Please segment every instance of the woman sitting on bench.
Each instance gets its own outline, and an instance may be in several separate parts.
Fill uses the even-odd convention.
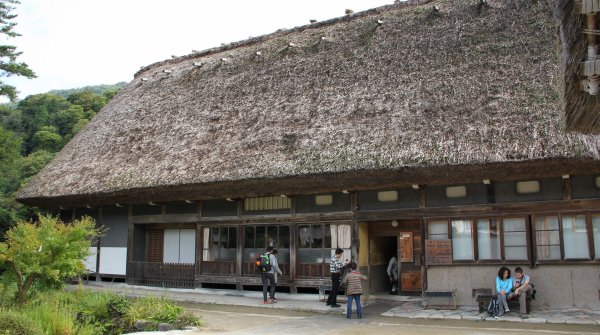
[[[513,284],[510,270],[504,266],[499,269],[496,279],[496,293],[498,298],[499,310],[498,316],[503,316],[504,313],[510,311],[508,305],[507,299],[512,290]]]

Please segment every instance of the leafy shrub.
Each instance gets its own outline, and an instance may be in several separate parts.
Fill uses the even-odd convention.
[[[182,329],[189,326],[202,326],[203,322],[201,318],[188,311],[185,311],[177,317],[177,319],[174,324],[173,324],[176,329]]]
[[[107,309],[110,316],[115,317],[121,317],[125,315],[130,307],[130,302],[123,296],[114,294],[116,295],[111,296],[107,303]]]
[[[16,311],[0,310],[0,335],[44,335],[44,332],[42,330],[34,321],[30,320],[27,316],[17,312]]]
[[[190,313],[185,313],[185,310],[180,306],[176,305],[164,297],[147,296],[142,298],[134,300],[128,312],[126,317],[131,325],[137,320],[150,320],[157,324],[160,323],[169,323],[180,329],[186,326],[201,324],[201,320]]]

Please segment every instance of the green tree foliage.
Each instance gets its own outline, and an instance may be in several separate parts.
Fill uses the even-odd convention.
[[[111,85],[98,85],[81,87],[81,88],[61,90],[52,90],[47,93],[52,94],[67,98],[71,95],[78,93],[85,92],[89,92],[105,96],[109,100],[121,89],[126,86],[127,82],[121,82]]]
[[[12,132],[0,127],[0,192],[4,194],[14,189],[18,183],[19,167],[19,162],[21,155],[21,149],[22,143],[21,139]]]
[[[53,126],[43,126],[40,130],[35,133],[32,140],[32,151],[37,150],[46,150],[52,152],[59,151],[62,146],[63,142],[62,135],[58,134],[58,130]]]
[[[20,168],[20,179],[22,184],[26,182],[37,173],[53,158],[54,154],[48,151],[44,150],[38,150],[21,159]]]
[[[22,112],[23,126],[24,130],[26,153],[34,152],[32,140],[35,133],[45,126],[52,125],[51,118],[59,112],[59,111],[68,109],[71,104],[64,98],[50,94],[30,95],[19,103],[17,108]]]
[[[23,123],[22,116],[22,111],[11,108],[6,104],[4,105],[0,105],[0,123],[5,129],[10,130],[16,133],[24,133]]]
[[[75,105],[78,105],[82,107],[86,113],[93,113],[92,116],[99,112],[102,107],[106,104],[108,99],[103,95],[99,95],[88,91],[71,94],[67,99],[70,102]]]
[[[51,123],[58,128],[58,132],[62,137],[70,133],[74,125],[81,119],[85,119],[84,107],[80,105],[72,105],[65,109],[61,110],[56,113],[52,117]]]
[[[26,63],[20,62],[22,63],[17,62],[17,57],[23,53],[17,51],[15,46],[7,45],[0,45],[0,77],[7,77],[15,75],[30,78],[34,78],[35,76],[34,72],[30,69]],[[20,35],[13,31],[13,29],[16,24],[11,21],[17,16],[10,13],[15,7],[12,6],[20,3],[16,0],[0,0],[0,33],[8,37],[15,37]],[[16,88],[0,81],[0,96],[6,96],[12,101],[14,101],[17,95]]]
[[[105,92],[98,93],[77,91],[65,97],[48,93],[28,96],[17,104],[6,104],[0,105],[0,241],[2,241],[4,232],[19,220],[37,218],[36,212],[32,209],[16,202],[14,197],[19,187],[24,185],[34,175],[41,170],[64,145],[88,123],[91,119],[104,105],[117,89],[112,86],[104,85],[112,88]]]
[[[17,302],[22,305],[26,300],[29,289],[37,281],[47,281],[57,283],[61,283],[64,279],[77,276],[85,273],[84,259],[88,255],[93,239],[100,235],[100,230],[96,228],[94,220],[89,217],[84,217],[69,224],[65,224],[55,217],[41,215],[37,223],[20,221],[6,233],[6,242],[0,242],[0,264],[4,264],[10,273],[15,276],[18,293]]]

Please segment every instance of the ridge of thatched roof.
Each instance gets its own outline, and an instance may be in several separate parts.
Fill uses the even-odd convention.
[[[561,68],[564,82],[563,93],[564,98],[562,108],[565,127],[568,131],[574,131],[591,134],[600,134],[600,95],[590,95],[582,89],[582,83],[586,78],[582,73],[582,63],[586,60],[587,48],[586,35],[581,32],[585,29],[586,16],[579,14],[576,4],[578,0],[556,0],[556,14],[560,23],[560,35],[563,54]]]
[[[440,0],[429,3],[389,6],[362,14],[267,36],[154,64],[141,71],[18,195],[19,200],[28,203],[113,201],[116,196],[132,201],[170,194],[170,200],[217,197],[237,191],[236,197],[281,189],[277,183],[301,193],[351,183],[364,187],[408,183],[408,177],[431,183],[449,179],[445,171],[470,171],[473,178],[508,164],[525,169],[552,167],[552,172],[600,171],[600,136],[565,133],[561,119],[561,55],[554,6],[542,1],[489,0],[485,6],[471,0]]]

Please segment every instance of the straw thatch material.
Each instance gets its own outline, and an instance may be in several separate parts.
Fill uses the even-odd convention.
[[[567,130],[591,134],[600,134],[600,95],[593,96],[582,90],[580,84],[585,77],[580,74],[580,63],[585,60],[587,51],[587,37],[582,33],[582,29],[586,28],[586,16],[576,13],[574,0],[556,0],[556,12],[560,22],[560,33],[563,55],[561,67],[562,69],[564,84],[564,98],[563,102],[564,118],[565,125]]]
[[[472,180],[600,172],[600,137],[565,133],[561,121],[562,80],[560,75],[561,53],[554,4],[529,0],[490,0],[484,7],[474,0],[451,0],[393,5],[325,22],[321,22],[154,64],[144,69],[18,194],[20,201],[32,204],[72,204],[239,197],[270,194],[403,186],[413,183],[448,183]]]

